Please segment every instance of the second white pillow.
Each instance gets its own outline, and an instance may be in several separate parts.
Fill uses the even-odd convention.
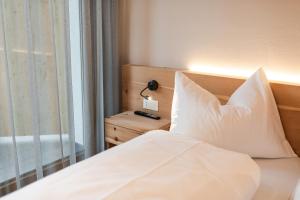
[[[270,86],[262,69],[260,69],[239,88],[234,93],[229,100],[227,104],[222,106],[216,97],[195,83],[180,72],[176,72],[174,94],[172,108],[172,121],[170,131],[176,134],[185,134],[223,148],[239,152],[248,154],[253,157],[272,158],[292,157],[296,156],[287,140],[286,140],[277,108]]]

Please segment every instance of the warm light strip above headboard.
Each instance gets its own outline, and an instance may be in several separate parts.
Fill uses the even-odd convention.
[[[225,66],[221,67],[212,66],[204,65],[190,64],[188,67],[189,70],[193,72],[204,73],[209,75],[213,75],[224,76],[234,78],[246,78],[252,75],[255,71],[255,70],[246,69],[239,67],[234,68]],[[295,85],[300,85],[300,74],[293,74],[286,72],[285,73],[273,71],[266,69],[264,69],[268,78],[271,82],[283,83]]]

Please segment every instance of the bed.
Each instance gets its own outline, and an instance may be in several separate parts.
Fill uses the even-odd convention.
[[[300,158],[274,159],[252,159],[247,155],[218,148],[190,137],[179,136],[163,131],[155,131],[143,135],[130,141],[63,170],[28,186],[3,198],[3,200],[24,199],[38,200],[57,199],[141,199],[206,199],[241,200],[248,199],[261,200],[265,199],[272,200],[297,200],[297,183],[300,177]],[[151,95],[160,101],[160,110],[158,114],[164,117],[170,117],[175,69],[127,65],[122,67],[123,85],[123,110],[130,110],[142,109],[141,99],[138,94],[148,80],[155,79],[161,84],[159,90]],[[281,84],[271,84],[276,99],[287,138],[296,153],[300,155],[300,122],[300,86]],[[186,74],[197,83],[216,95],[222,102],[226,102],[232,93],[244,80],[192,73],[188,72]]]
[[[171,115],[172,100],[174,87],[174,74],[178,69],[163,67],[157,67],[137,65],[124,65],[122,68],[122,90],[123,110],[143,110],[138,93],[144,86],[147,81],[154,79],[160,83],[160,87],[158,91],[154,92],[149,91],[148,95],[159,101],[161,105],[159,115],[166,117]],[[256,200],[270,199],[279,200],[284,200],[293,199],[295,193],[299,194],[294,197],[300,199],[300,158],[290,158],[288,159],[255,159],[261,170],[261,182],[254,198]],[[300,86],[295,84],[281,83],[272,82],[271,87],[276,100],[281,119],[286,136],[289,142],[298,156],[300,155]],[[181,70],[190,78],[198,84],[217,96],[222,103],[226,103],[229,98],[232,94],[245,80],[241,78],[232,77],[209,74],[203,74],[186,70]]]
[[[211,188],[218,191],[218,186],[208,187],[193,187],[193,183],[202,183],[192,178],[197,178],[195,171],[203,172],[199,166],[195,165],[187,165],[191,160],[195,160],[195,152],[186,157],[177,158],[179,162],[160,165],[157,164],[164,160],[169,160],[170,155],[175,156],[171,152],[178,154],[181,151],[189,148],[188,143],[195,144],[195,141],[188,139],[182,142],[182,138],[173,138],[170,142],[169,134],[165,131],[158,131],[146,134],[127,143],[111,149],[110,150],[74,165],[28,186],[21,190],[3,198],[3,200],[24,199],[36,200],[41,199],[45,200],[50,199],[74,199],[72,200],[84,199],[147,199],[145,195],[152,196],[156,195],[162,199],[184,199],[176,193],[176,189],[184,191],[181,195],[188,196],[194,194],[193,189],[199,192],[197,197],[190,196],[190,199],[198,199],[199,194],[213,194],[206,189]],[[294,200],[294,191],[300,176],[300,158],[276,159],[254,159],[260,168],[260,180],[256,180],[258,171],[248,158],[241,155],[236,155],[241,157],[240,165],[233,166],[229,166],[233,171],[240,172],[253,171],[248,174],[248,183],[237,188],[243,194],[254,195],[253,200]],[[201,151],[207,158],[213,158],[209,163],[219,160],[218,167],[225,160],[224,157],[227,153],[222,152],[217,156],[212,154],[207,156],[207,152]],[[241,198],[229,197],[225,198],[224,194],[219,192],[219,196],[214,197],[208,196],[202,199],[220,199],[220,195],[223,199],[250,199],[245,197]],[[185,184],[175,184],[169,187],[177,179],[185,180]],[[138,162],[139,166],[135,166],[134,161],[143,159],[147,158],[147,162]],[[179,173],[175,166],[185,169],[187,173]],[[196,166],[200,169],[190,171],[186,169]],[[223,182],[221,186],[228,184],[228,182]],[[240,180],[235,183],[246,183]],[[213,150],[209,147],[205,147],[209,151]],[[158,194],[150,193],[157,190]],[[226,171],[231,177],[235,176]],[[137,153],[137,149],[144,153]],[[244,169],[240,171],[242,164]],[[177,172],[174,176],[171,173]],[[118,160],[112,158],[119,157]],[[200,191],[201,188],[206,191]],[[185,162],[181,162],[183,158]],[[160,167],[166,165],[165,168]],[[200,175],[202,178],[206,176]],[[164,179],[160,178],[164,175]],[[147,182],[147,186],[143,185]],[[130,193],[130,197],[126,196]],[[174,194],[178,196],[171,196]]]

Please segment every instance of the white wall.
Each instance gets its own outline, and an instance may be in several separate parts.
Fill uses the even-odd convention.
[[[141,64],[157,66],[180,67],[191,67],[206,71],[212,69],[229,74],[248,75],[259,67],[264,67],[271,79],[295,82],[300,82],[300,0],[294,0],[123,0],[127,5],[121,5],[123,12],[121,17],[123,37],[122,42],[122,59],[124,63]]]

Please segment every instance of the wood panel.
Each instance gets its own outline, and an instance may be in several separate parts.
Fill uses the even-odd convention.
[[[143,100],[139,93],[146,85],[148,81],[154,79],[159,82],[159,88],[156,92],[147,91],[147,94],[159,101],[159,111],[154,113],[166,118],[170,118],[171,109],[174,86],[174,77],[176,69],[172,68],[131,65],[124,65],[122,68],[122,110],[143,110],[142,105]],[[300,86],[278,83],[271,83],[271,87],[276,101],[278,105],[279,112],[281,117],[286,136],[296,153],[300,156]],[[184,72],[191,79],[202,87],[214,94],[219,98],[222,103],[225,103],[232,94],[245,80],[236,78],[218,76],[201,74],[196,73],[185,70],[177,69]]]

